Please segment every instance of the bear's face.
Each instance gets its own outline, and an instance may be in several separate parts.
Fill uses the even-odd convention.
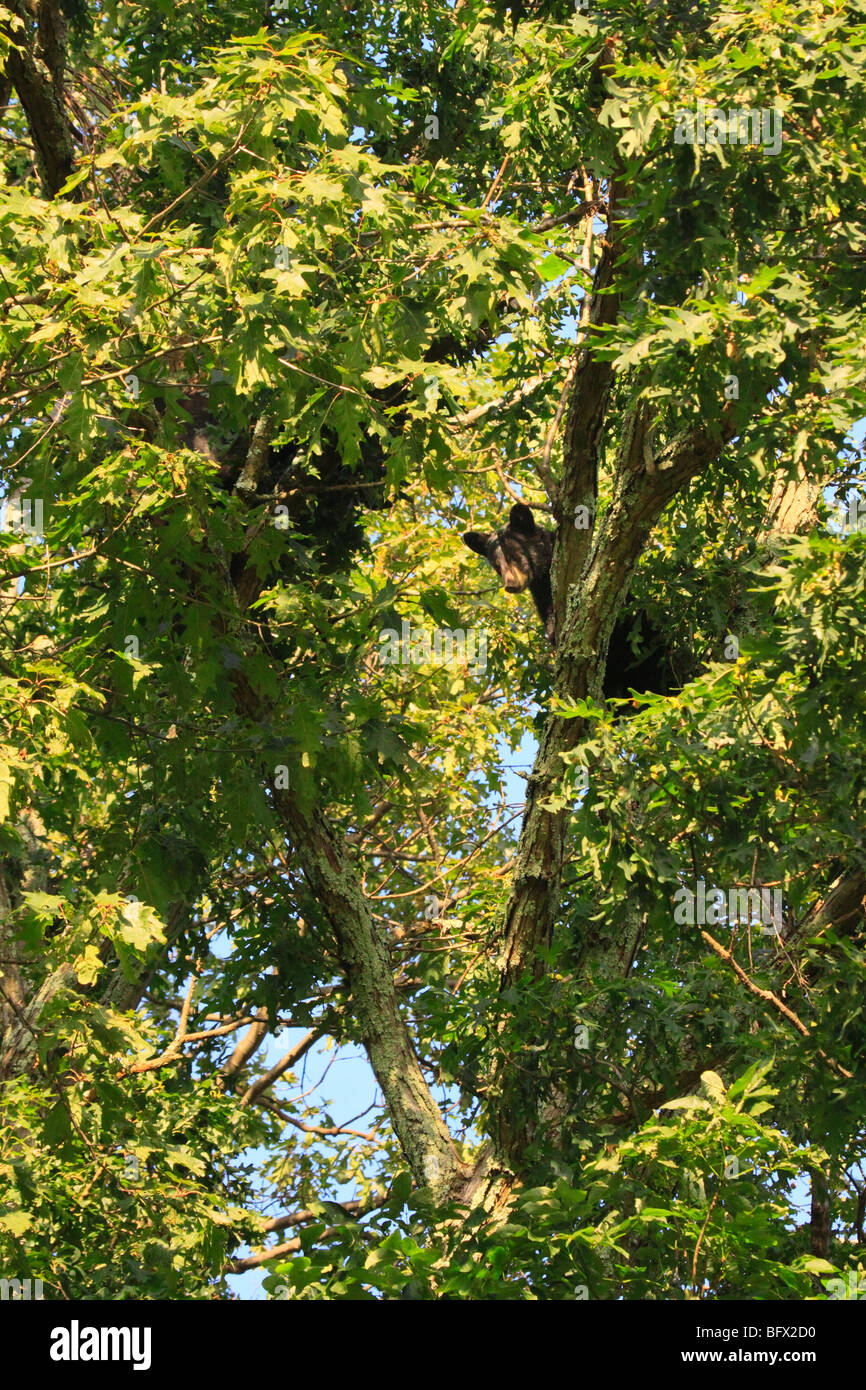
[[[496,533],[467,532],[461,538],[470,549],[486,558],[499,575],[505,589],[508,593],[520,593],[534,583],[549,576],[552,550],[552,533],[537,526],[530,509],[524,504],[516,504],[511,510],[508,527]]]

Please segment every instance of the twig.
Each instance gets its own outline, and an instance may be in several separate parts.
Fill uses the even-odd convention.
[[[758,986],[741,967],[730,952],[705,931],[701,929],[701,936],[723,961],[730,964],[736,975],[752,994],[775,1007],[797,1030],[803,1037],[811,1037],[810,1031],[800,1018],[781,1001],[775,994]],[[853,1074],[828,1056],[823,1050],[818,1049],[818,1054],[828,1065],[834,1071],[847,1079],[853,1079]]]
[[[501,182],[510,161],[511,155],[507,153],[481,205],[482,210],[488,206],[497,190]]]
[[[716,1192],[710,1204],[703,1224],[696,1244],[692,1264],[691,1279],[694,1290],[699,1295],[697,1284],[697,1266],[700,1248],[713,1210],[718,1198],[718,1192]]]

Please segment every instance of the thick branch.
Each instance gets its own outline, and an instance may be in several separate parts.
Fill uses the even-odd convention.
[[[243,1095],[241,1102],[242,1106],[246,1106],[253,1102],[285,1072],[293,1068],[322,1035],[322,1030],[316,1029],[309,1032],[293,1047],[264,1075],[251,1084]]]
[[[366,1049],[404,1153],[416,1181],[440,1196],[452,1190],[468,1171],[456,1153],[451,1136],[422,1073],[407,1026],[401,1014],[391,966],[384,938],[377,930],[358,879],[337,836],[322,814],[304,815],[285,790],[274,789],[276,807],[295,849],[302,871],[321,910],[334,932],[339,957],[350,987],[359,1036]]]
[[[663,452],[652,472],[632,467],[640,452],[632,435],[620,455],[619,483],[613,503],[597,533],[582,576],[576,572],[584,546],[570,540],[567,518],[557,543],[560,558],[559,580],[567,585],[564,618],[559,643],[556,676],[557,694],[569,700],[600,696],[610,635],[639,557],[667,503],[721,446],[702,433],[689,434]],[[584,720],[551,717],[545,725],[531,778],[527,785],[527,799],[511,897],[506,912],[502,966],[504,988],[510,988],[537,957],[538,948],[550,941],[559,900],[569,810],[546,811],[543,804],[555,794],[563,771],[562,754],[571,750],[584,734]],[[590,481],[595,466],[582,452],[576,462]],[[592,433],[584,436],[586,447],[594,452],[596,445]]]

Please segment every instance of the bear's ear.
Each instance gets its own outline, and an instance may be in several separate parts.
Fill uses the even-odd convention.
[[[488,534],[471,531],[462,535],[462,539],[469,549],[481,555],[486,557],[488,544],[492,536]]]
[[[536,532],[536,525],[530,508],[524,504],[518,503],[513,506],[510,513],[509,522],[510,529],[522,535],[531,536]]]

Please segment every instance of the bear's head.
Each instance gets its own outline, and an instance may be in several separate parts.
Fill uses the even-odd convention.
[[[552,549],[552,533],[536,525],[531,509],[523,503],[512,506],[507,527],[495,533],[466,532],[461,539],[470,549],[486,558],[499,575],[505,589],[508,593],[520,593],[537,582],[549,577]]]

